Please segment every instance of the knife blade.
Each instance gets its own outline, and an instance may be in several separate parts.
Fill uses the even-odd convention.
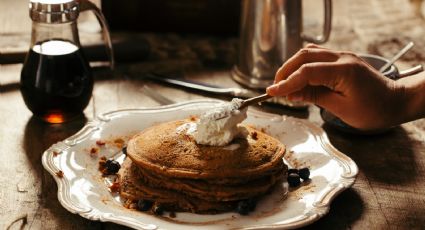
[[[262,93],[253,90],[241,88],[233,87],[228,87],[226,88],[208,84],[196,82],[184,79],[172,78],[162,75],[154,73],[149,73],[144,75],[143,74],[143,78],[152,81],[169,85],[177,87],[182,88],[190,89],[199,92],[208,93],[225,96],[243,98],[249,98],[258,96],[262,94]],[[273,97],[266,101],[269,103],[278,104],[297,109],[304,109],[308,107],[308,104],[303,102],[293,102],[288,100],[284,97]]]

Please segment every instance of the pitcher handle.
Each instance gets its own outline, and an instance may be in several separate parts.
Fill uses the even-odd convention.
[[[329,39],[331,29],[332,15],[332,0],[324,0],[324,21],[323,34],[315,37],[303,34],[302,37],[305,41],[318,44],[321,44],[325,42]]]
[[[89,10],[93,12],[98,20],[101,26],[105,43],[107,48],[106,50],[108,56],[110,60],[110,67],[113,71],[115,64],[114,52],[113,50],[111,38],[109,30],[109,27],[103,14],[99,8],[93,3],[88,0],[78,0],[78,1],[80,5],[80,12]]]

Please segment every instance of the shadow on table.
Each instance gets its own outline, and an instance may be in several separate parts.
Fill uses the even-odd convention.
[[[363,201],[358,193],[353,189],[349,188],[337,196],[331,203],[329,213],[322,218],[310,225],[302,229],[349,229],[353,224],[356,220],[358,220],[364,211],[364,206]]]
[[[57,186],[53,178],[42,166],[41,159],[43,152],[53,144],[63,140],[77,132],[83,127],[87,120],[85,117],[80,118],[64,124],[48,124],[32,116],[26,124],[23,144],[26,155],[31,167],[34,169],[31,171],[36,173],[35,177],[41,182],[41,188],[38,188],[40,196],[39,195],[41,209],[47,209],[49,214],[48,216],[38,216],[35,221],[45,222],[46,220],[42,218],[53,218],[52,223],[62,224],[70,228],[81,229],[92,229],[98,224],[97,228],[100,228],[99,223],[90,221],[70,213],[61,206],[57,198]],[[54,226],[46,226],[50,228]],[[55,227],[60,227],[59,225]]]
[[[424,226],[425,222],[425,210],[423,207],[421,196],[414,194],[421,189],[417,182],[423,180],[420,177],[422,168],[420,164],[422,160],[423,143],[419,140],[412,138],[408,130],[401,126],[395,127],[387,132],[378,135],[368,136],[345,134],[325,125],[324,127],[333,145],[338,149],[353,159],[358,166],[360,171],[366,178],[367,182],[378,199],[378,203],[385,208],[379,210],[379,214],[374,214],[390,217],[386,220],[386,224],[395,228],[412,229],[416,229],[420,226]],[[353,204],[350,197],[345,199],[349,204]],[[331,221],[338,221],[333,216]],[[351,228],[348,225],[341,228]],[[335,211],[331,207],[331,212]]]
[[[359,168],[369,179],[377,181],[381,183],[393,185],[402,185],[415,181],[418,174],[418,165],[416,161],[414,151],[415,141],[411,139],[405,129],[401,126],[393,128],[387,132],[377,135],[361,135],[347,134],[336,130],[331,127],[324,125],[323,127],[326,131],[332,144],[339,150],[350,157],[355,161]]]
[[[62,224],[68,228],[81,229],[129,229],[129,228],[111,223],[91,221],[69,212],[60,204],[57,198],[57,186],[53,178],[42,166],[41,160],[43,152],[49,148],[50,146],[71,136],[77,132],[86,124],[87,120],[84,116],[80,118],[64,124],[49,124],[34,117],[31,117],[27,123],[24,136],[23,144],[26,155],[34,170],[32,171],[37,173],[36,177],[41,181],[40,202],[42,209],[48,209],[50,214],[49,218],[54,217],[53,223]],[[41,221],[47,221],[39,217]]]
[[[257,109],[262,111],[279,115],[283,115],[302,119],[306,119],[308,118],[310,113],[308,109],[309,108],[293,108],[285,106],[280,105],[276,105],[267,104],[260,106],[251,106]]]

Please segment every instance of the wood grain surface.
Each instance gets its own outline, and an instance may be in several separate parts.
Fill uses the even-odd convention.
[[[23,102],[19,89],[21,64],[0,65],[0,185],[0,229],[85,229],[128,229],[115,224],[90,221],[65,210],[57,200],[57,187],[52,177],[41,166],[41,153],[55,142],[60,141],[77,132],[87,121],[104,112],[118,109],[156,106],[160,104],[144,94],[142,85],[148,85],[156,91],[177,102],[207,97],[212,95],[199,95],[179,89],[166,87],[144,81],[140,76],[144,73],[152,71],[181,76],[193,80],[230,86],[237,86],[230,78],[230,70],[236,54],[237,39],[169,34],[139,34],[150,48],[150,54],[141,61],[119,64],[114,73],[103,67],[94,68],[96,81],[91,102],[84,112],[85,118],[61,125],[47,125],[34,118]],[[380,135],[364,136],[345,134],[323,124],[318,107],[312,106],[306,111],[296,111],[279,107],[262,107],[265,111],[307,119],[325,129],[332,143],[336,148],[350,157],[358,164],[360,172],[354,185],[342,193],[333,201],[329,214],[305,229],[425,229],[425,119],[404,124]],[[389,58],[408,41],[415,41],[416,47],[397,63],[401,70],[425,62],[425,21],[408,0],[334,0],[334,17],[331,39],[325,46],[362,53],[373,52]],[[30,28],[26,11],[27,0],[1,0],[0,5],[0,55],[6,50],[10,51],[12,46],[17,50],[27,49],[27,40]],[[321,1],[309,0],[304,3],[305,29],[310,33],[316,33],[321,21]],[[16,43],[10,40],[11,36],[16,39]]]

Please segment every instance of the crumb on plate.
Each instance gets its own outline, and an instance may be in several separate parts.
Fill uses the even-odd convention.
[[[56,174],[59,178],[63,178],[64,174],[62,170],[58,170],[60,171],[56,172]]]

